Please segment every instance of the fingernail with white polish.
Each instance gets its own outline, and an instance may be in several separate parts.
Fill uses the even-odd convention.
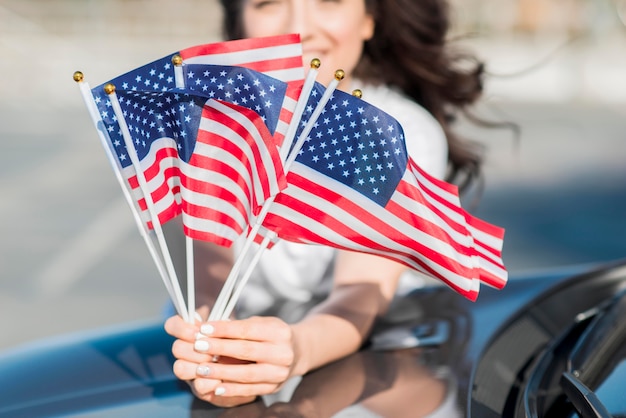
[[[204,352],[208,351],[210,346],[207,340],[196,340],[194,344],[194,349],[199,352]]]
[[[224,394],[226,391],[226,389],[222,387],[219,387],[215,389],[214,393],[219,396]]]
[[[213,334],[214,330],[214,327],[210,324],[203,324],[200,329],[201,333],[205,335],[209,335]]]
[[[209,367],[205,366],[198,366],[197,369],[197,374],[201,376],[205,376],[205,377],[209,375],[211,370],[210,369]]]
[[[198,340],[203,338],[207,336],[199,332],[195,334],[195,339]]]

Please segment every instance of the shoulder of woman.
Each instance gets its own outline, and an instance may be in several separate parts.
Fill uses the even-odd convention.
[[[364,85],[359,87],[363,92],[363,100],[379,108],[397,120],[403,128],[408,153],[416,163],[430,174],[438,178],[443,178],[446,172],[448,160],[448,147],[445,133],[436,119],[423,107],[400,92],[385,85]]]

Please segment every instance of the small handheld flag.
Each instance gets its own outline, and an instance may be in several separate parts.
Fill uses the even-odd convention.
[[[411,160],[406,150],[402,128],[396,120],[368,103],[341,91],[335,91],[297,156],[287,175],[288,187],[276,197],[262,225],[275,231],[280,238],[298,242],[320,244],[385,256],[443,281],[460,293],[471,299],[477,298],[479,281],[500,287],[504,285],[507,276],[500,259],[503,230],[484,223],[479,223],[462,209],[456,187],[428,175]],[[312,113],[315,103],[325,90],[318,84],[310,97],[310,103],[303,119]],[[485,248],[486,236],[490,241],[488,256],[477,248]],[[482,242],[475,237],[472,230],[477,230]],[[489,274],[483,267],[490,265]]]

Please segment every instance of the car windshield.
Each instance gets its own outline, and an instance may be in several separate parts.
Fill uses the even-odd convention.
[[[624,397],[624,388],[623,384],[626,380],[626,352],[623,352],[619,363],[604,380],[600,385],[595,392],[597,396],[605,406],[610,413],[615,417],[626,417],[626,397]]]
[[[623,320],[626,314],[626,292],[622,291],[603,309],[596,316],[589,326],[581,336],[570,357],[569,366],[571,373],[578,377],[579,381],[589,388],[590,393],[586,396],[591,396],[601,403],[608,413],[613,416],[626,414],[626,400],[623,395],[623,385],[619,384],[620,378],[622,383],[626,375],[626,322]]]
[[[623,382],[626,377],[626,324],[623,320],[626,310],[626,291],[622,291],[613,298],[601,305],[579,315],[576,322],[543,353],[531,376],[525,396],[525,403],[534,416],[542,416],[547,412],[573,417],[600,417],[605,418],[626,416],[626,399],[623,395]]]

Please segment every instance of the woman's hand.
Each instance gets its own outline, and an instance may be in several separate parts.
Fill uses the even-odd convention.
[[[253,401],[257,396],[276,392],[292,374],[296,357],[296,350],[291,327],[280,319],[272,317],[253,317],[245,320],[223,321],[189,324],[177,315],[168,319],[165,324],[166,331],[178,339],[173,343],[172,352],[177,360],[174,365],[174,373],[178,378],[189,382],[195,395],[204,400],[219,406],[233,406]]]

